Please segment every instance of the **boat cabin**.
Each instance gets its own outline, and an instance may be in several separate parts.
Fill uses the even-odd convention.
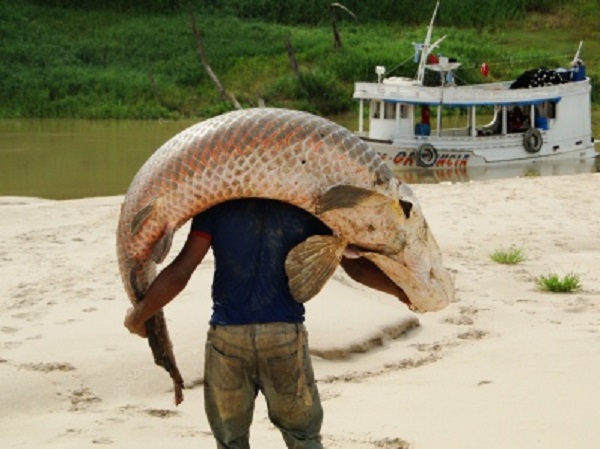
[[[371,140],[392,142],[398,136],[470,137],[482,137],[522,133],[532,127],[546,131],[552,129],[560,109],[561,97],[509,101],[501,100],[492,103],[474,102],[466,105],[464,100],[456,103],[446,101],[442,104],[428,101],[420,103],[416,100],[396,98],[370,99],[360,100],[358,134]],[[368,130],[365,128],[365,105],[368,109]]]

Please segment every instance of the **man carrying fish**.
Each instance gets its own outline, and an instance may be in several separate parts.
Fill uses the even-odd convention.
[[[206,343],[204,392],[206,413],[218,448],[249,448],[249,433],[253,415],[255,399],[259,390],[265,396],[271,421],[281,432],[288,448],[322,448],[320,435],[323,413],[309,356],[303,304],[295,300],[290,290],[284,263],[290,250],[310,237],[317,235],[331,235],[331,230],[310,213],[289,204],[269,199],[245,199],[225,202],[195,216],[186,242],[179,254],[154,280],[143,299],[126,316],[125,325],[131,332],[145,337],[147,332],[145,323],[183,290],[194,271],[212,246],[215,259],[215,270],[212,289],[213,309]],[[408,304],[405,293],[369,261],[348,249],[341,264],[351,277],[369,286],[391,294]]]
[[[257,108],[226,113],[191,126],[166,142],[148,159],[135,176],[122,202],[117,231],[117,257],[122,281],[134,309],[127,315],[126,326],[134,333],[147,337],[156,364],[164,368],[173,379],[175,404],[182,402],[184,382],[178,368],[162,308],[183,289],[211,245],[217,263],[213,287],[214,305],[207,345],[205,392],[206,408],[219,448],[247,448],[249,428],[256,395],[259,390],[266,396],[271,420],[282,430],[287,447],[320,448],[321,408],[308,355],[302,303],[316,296],[340,264],[354,279],[397,296],[417,313],[440,310],[452,300],[454,293],[451,276],[443,265],[442,256],[412,189],[396,178],[373,149],[350,131],[326,119],[305,112],[273,108]],[[167,258],[175,232],[192,218],[192,231],[179,256],[157,276],[157,266]]]

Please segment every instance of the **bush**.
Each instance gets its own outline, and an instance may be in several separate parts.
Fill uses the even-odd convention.
[[[497,250],[489,257],[494,261],[501,264],[517,264],[525,260],[524,254],[522,250],[518,248],[513,247],[507,250],[501,249]]]
[[[561,278],[558,274],[543,275],[539,276],[536,280],[538,287],[543,291],[563,293],[571,292],[579,290],[582,287],[579,275],[574,273],[570,273]]]
[[[352,103],[352,92],[342,88],[340,83],[332,72],[318,70],[302,71],[299,80],[291,75],[281,77],[275,81],[267,88],[266,95],[267,102],[274,105],[291,107],[308,111],[316,114],[329,115],[348,110]]]

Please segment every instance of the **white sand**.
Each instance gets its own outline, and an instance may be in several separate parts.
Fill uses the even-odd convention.
[[[517,179],[455,184],[413,186],[457,283],[457,301],[441,312],[416,316],[392,298],[359,287],[339,272],[322,293],[307,305],[307,324],[314,353],[343,359],[313,358],[325,411],[323,438],[327,448],[496,449],[593,449],[600,439],[600,174],[584,175]],[[215,448],[203,410],[201,385],[203,348],[210,305],[211,261],[205,262],[184,293],[166,311],[180,368],[188,386],[183,405],[174,408],[169,374],[153,364],[147,342],[129,334],[121,324],[128,304],[117,270],[114,236],[121,197],[60,201],[0,197],[0,445],[4,448],[82,448],[104,446],[119,448]],[[581,276],[583,290],[569,294],[542,293],[535,288],[534,277],[555,272],[561,276],[574,271]],[[285,447],[280,435],[268,422],[264,401],[259,397],[251,439],[254,448]],[[514,245],[524,249],[527,261],[513,266],[499,265],[488,258],[494,250]]]

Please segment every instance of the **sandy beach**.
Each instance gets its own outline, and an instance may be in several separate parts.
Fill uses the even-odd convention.
[[[456,282],[457,300],[440,312],[416,316],[395,299],[359,286],[339,270],[320,294],[307,304],[307,320],[314,365],[325,412],[323,439],[326,448],[363,449],[593,449],[600,438],[600,173],[568,176],[533,177],[452,184],[412,185]],[[0,445],[5,448],[198,448],[215,447],[204,413],[201,382],[205,335],[210,311],[211,258],[203,263],[185,292],[165,310],[180,368],[186,382],[185,401],[175,408],[168,373],[154,365],[146,340],[130,335],[122,324],[128,302],[118,272],[115,250],[115,232],[121,196],[62,201],[0,196]],[[259,396],[250,438],[254,448],[285,448],[281,435],[268,421],[264,400]],[[580,275],[582,290],[568,294],[539,292],[534,279],[551,273]],[[493,251],[514,246],[523,249],[526,259],[518,265],[500,265],[489,258]],[[178,233],[171,258],[186,237],[183,230]]]

